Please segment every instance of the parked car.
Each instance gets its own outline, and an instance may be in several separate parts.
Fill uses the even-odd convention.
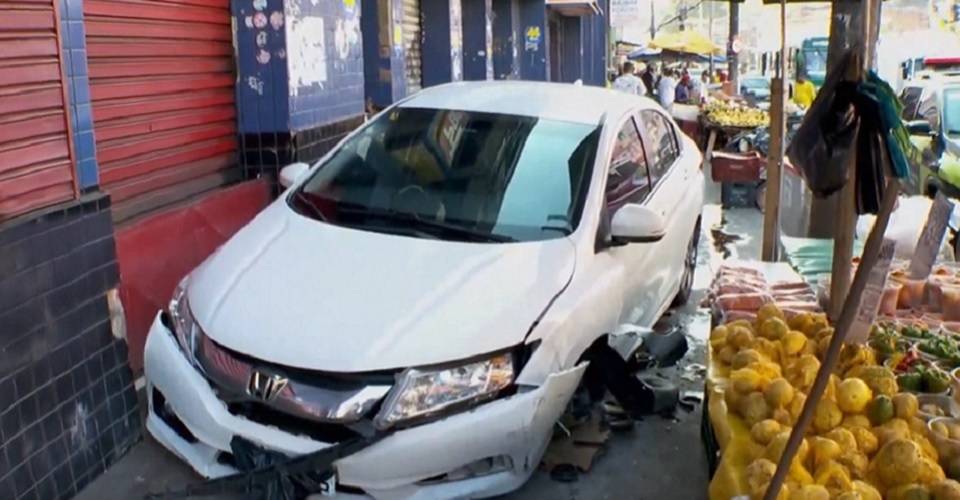
[[[740,78],[740,94],[746,98],[752,100],[757,103],[765,102],[769,102],[771,91],[771,82],[768,77],[760,75],[747,75]]]
[[[146,425],[154,437],[204,476],[215,477],[237,472],[237,447],[294,456],[362,440],[362,448],[332,463],[336,491],[375,498],[461,498],[499,495],[520,487],[536,469],[555,426],[585,372],[584,352],[626,323],[649,327],[674,303],[687,300],[692,286],[704,184],[699,149],[652,100],[610,90],[564,84],[524,82],[474,82],[431,87],[382,111],[313,165],[293,164],[281,170],[282,194],[179,284],[167,310],[158,313],[147,339],[145,362],[149,411]]]
[[[907,190],[913,194],[922,194],[933,197],[940,191],[957,204],[960,199],[960,79],[942,76],[906,82],[899,98],[903,106],[902,115],[911,136],[911,141],[920,153],[920,158],[913,158]],[[956,235],[960,230],[956,217],[950,223],[955,252],[960,256],[960,238]]]

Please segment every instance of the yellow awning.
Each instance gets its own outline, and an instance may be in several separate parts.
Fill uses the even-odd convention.
[[[693,31],[683,31],[674,33],[666,33],[659,35],[650,42],[649,47],[679,52],[703,55],[720,55],[724,53],[723,48],[715,44],[705,36]]]

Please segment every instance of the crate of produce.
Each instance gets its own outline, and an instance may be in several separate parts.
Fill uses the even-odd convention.
[[[765,166],[765,159],[756,150],[746,153],[722,152],[714,152],[710,161],[712,178],[715,182],[732,183],[752,183],[760,180]]]

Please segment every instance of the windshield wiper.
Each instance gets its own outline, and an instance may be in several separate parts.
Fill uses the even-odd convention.
[[[337,202],[338,211],[361,215],[366,215],[384,219],[394,223],[401,223],[408,227],[438,230],[448,234],[454,234],[467,237],[476,241],[491,242],[516,242],[514,238],[501,234],[478,231],[464,226],[419,217],[414,214],[392,210],[375,208],[348,202]]]

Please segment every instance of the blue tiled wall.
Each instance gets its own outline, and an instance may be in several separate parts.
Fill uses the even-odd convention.
[[[269,0],[258,10],[253,1],[232,1],[232,11],[235,19],[237,52],[239,126],[241,133],[290,132],[310,129],[363,114],[364,103],[362,44],[360,34],[360,1],[348,0],[314,2],[310,0]],[[290,57],[297,58],[301,47],[293,46],[298,42],[288,38],[292,23],[308,23],[312,26],[323,25],[323,30],[309,33],[325,50],[325,78],[318,82],[300,83],[290,71]],[[274,19],[283,19],[279,26]]]
[[[242,133],[284,132],[288,130],[288,117],[286,47],[284,26],[275,27],[268,21],[272,12],[282,16],[284,9],[283,0],[268,0],[260,10],[255,9],[252,2],[232,1],[232,13],[236,27],[235,40],[237,51],[236,67],[238,74],[236,89],[238,112],[238,127]],[[267,22],[260,27],[254,25],[254,19],[260,13]]]
[[[85,31],[83,21],[83,0],[59,0],[59,8],[61,23],[61,31],[62,53],[68,88],[68,105],[73,135],[73,144],[78,183],[81,190],[90,190],[99,184],[92,113],[85,38]]]

